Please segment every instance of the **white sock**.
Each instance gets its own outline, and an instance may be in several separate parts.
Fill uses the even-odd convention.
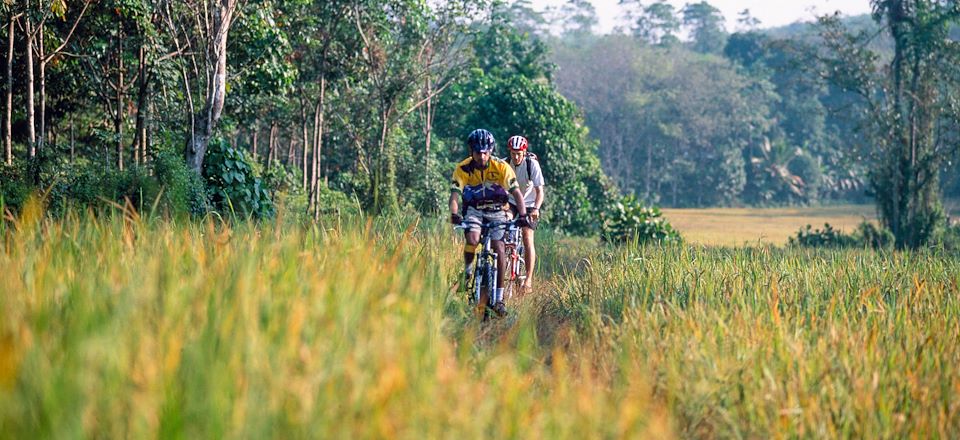
[[[504,288],[496,288],[494,297],[495,295],[494,305],[498,302],[502,302],[503,300],[503,294]]]

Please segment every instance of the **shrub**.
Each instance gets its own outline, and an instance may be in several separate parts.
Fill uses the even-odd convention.
[[[893,245],[895,239],[892,233],[887,229],[876,225],[867,221],[865,221],[859,224],[854,234],[854,239],[863,246],[878,249],[884,249]]]
[[[321,182],[319,185],[318,203],[321,215],[340,214],[345,214],[354,215],[359,213],[358,201],[351,198],[343,192],[332,189]]]
[[[301,191],[301,187],[302,171],[296,167],[289,169],[278,163],[276,163],[271,166],[267,166],[262,175],[262,185],[268,192],[273,197],[280,193],[298,192]]]
[[[274,215],[274,206],[269,194],[254,170],[252,162],[244,150],[235,149],[224,138],[211,141],[204,163],[203,173],[212,205],[217,209],[237,215],[250,216],[258,218],[266,218]]]
[[[27,167],[22,164],[26,161],[20,161],[12,165],[0,164],[0,195],[6,208],[16,211],[21,207],[33,190],[33,186],[30,181]],[[4,214],[0,211],[0,215]]]
[[[105,167],[101,164],[85,160],[78,160],[77,162],[63,165],[52,177],[52,184],[47,198],[49,212],[54,215],[61,215],[70,207],[105,207],[111,202],[122,204],[129,203],[138,210],[150,205],[160,195],[158,182],[149,175],[149,170],[141,167],[134,167],[121,171],[111,167]]]
[[[853,236],[844,234],[839,230],[832,227],[829,223],[825,223],[823,229],[813,229],[809,224],[799,230],[795,237],[789,237],[788,244],[792,246],[837,248],[851,246],[858,244]]]
[[[175,215],[189,214],[197,217],[204,214],[210,209],[203,178],[189,168],[178,149],[173,147],[160,147],[155,151],[151,164],[155,177],[159,184],[164,190],[162,203]]]
[[[888,229],[878,226],[872,222],[864,221],[858,225],[853,234],[845,234],[838,230],[833,228],[829,223],[825,223],[823,229],[813,229],[809,224],[798,231],[795,237],[789,238],[788,244],[792,246],[809,247],[839,248],[846,247],[866,247],[876,249],[883,249],[891,247],[894,242],[894,236]]]
[[[955,253],[960,251],[960,223],[957,224],[947,225],[937,231],[933,243],[935,247],[945,251]]]
[[[635,242],[642,243],[654,242],[658,243],[681,242],[681,236],[663,217],[661,211],[656,207],[646,207],[639,204],[634,196],[630,195],[623,198],[618,202],[610,206],[603,215],[602,232],[602,240],[609,243],[622,244]]]

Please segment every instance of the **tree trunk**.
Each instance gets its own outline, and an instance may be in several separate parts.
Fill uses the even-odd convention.
[[[433,116],[432,95],[432,82],[428,74],[425,81],[427,100],[425,104],[424,132],[425,136],[424,175],[424,188],[429,189],[431,178],[431,165],[430,161],[431,155],[431,147],[432,125]]]
[[[313,212],[314,220],[318,220],[320,211],[319,202],[319,175],[321,163],[322,143],[324,116],[324,110],[326,86],[325,76],[321,74],[319,99],[315,111],[314,125],[315,129],[314,134],[313,154],[311,180],[311,185],[310,202],[309,206],[313,208]]]
[[[38,43],[37,45],[39,66],[39,87],[40,103],[39,126],[37,142],[37,152],[38,158],[42,158],[44,151],[44,145],[46,137],[46,123],[45,106],[46,102],[45,75],[46,58],[44,40],[44,26],[42,23],[38,28]]]
[[[645,180],[645,197],[648,202],[652,200],[652,166],[652,151],[655,145],[647,143],[646,151],[647,155],[646,166],[646,170],[644,178]]]
[[[277,140],[278,132],[278,123],[274,120],[271,124],[270,136],[269,143],[269,155],[267,165],[268,167],[272,167],[277,160],[278,150],[278,138]]]
[[[146,122],[149,93],[149,79],[147,78],[148,70],[146,59],[146,50],[142,45],[139,50],[138,65],[138,95],[136,111],[136,123],[134,138],[132,145],[134,153],[134,161],[136,165],[146,164]]]
[[[75,129],[74,116],[71,112],[70,120],[69,125],[70,123],[70,163],[75,163]]]
[[[27,69],[27,106],[29,156],[34,163],[37,158],[35,123],[34,83],[33,32],[31,18],[27,15],[24,16],[25,23],[26,45]]]
[[[118,79],[116,91],[116,102],[117,104],[114,123],[114,127],[116,139],[116,144],[117,166],[120,171],[124,171],[123,144],[123,126],[124,110],[123,95],[125,87],[124,82],[123,49],[123,35],[122,20],[117,16],[117,69]]]
[[[141,145],[142,150],[141,153],[141,157],[144,164],[148,162],[149,158],[148,151],[151,144],[151,137],[150,130],[153,106],[153,100],[149,99],[145,101],[146,107],[145,106],[144,124]],[[152,95],[152,90],[148,82],[148,95]]]
[[[210,139],[210,131],[207,125],[209,120],[205,118],[197,118],[195,124],[195,133],[191,138],[188,145],[187,154],[188,165],[198,174],[202,172],[203,158],[208,147]]]
[[[6,103],[6,107],[4,123],[4,132],[5,160],[7,165],[12,165],[12,101],[13,71],[14,39],[14,32],[16,20],[16,16],[11,11],[8,27],[8,49],[7,60]]]
[[[251,144],[251,150],[254,163],[258,161],[258,146],[259,124],[259,120],[255,120],[254,124],[252,137]]]
[[[306,191],[308,188],[308,152],[309,138],[306,115],[306,105],[301,98],[300,114],[301,112],[302,146],[302,190]]]
[[[381,187],[388,178],[387,168],[389,161],[386,156],[386,144],[389,131],[389,114],[388,110],[382,108],[380,114],[380,122],[381,128],[378,143],[378,153],[376,158],[372,161],[373,165],[373,206],[376,213],[382,212],[385,205],[385,194],[382,194]]]
[[[295,133],[295,129],[291,127],[288,127],[289,138],[288,141],[288,148],[286,160],[286,166],[290,167],[293,166],[295,158],[295,151],[296,141],[294,133]]]
[[[221,117],[224,104],[227,67],[227,48],[228,34],[236,7],[236,0],[219,0],[214,4],[213,19],[208,48],[209,58],[206,65],[212,78],[212,83],[208,88],[204,107],[200,112],[192,115],[194,130],[190,138],[187,151],[187,162],[198,174],[202,172],[203,161],[214,130]]]

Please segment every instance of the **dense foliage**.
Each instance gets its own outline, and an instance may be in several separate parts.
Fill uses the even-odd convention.
[[[644,200],[671,206],[768,205],[802,204],[833,200],[859,201],[864,199],[866,169],[857,160],[855,121],[828,112],[852,104],[851,97],[822,84],[813,72],[804,71],[799,64],[805,55],[794,42],[775,40],[755,31],[731,34],[722,57],[715,54],[705,55],[679,45],[650,44],[647,40],[625,35],[553,40],[556,52],[553,58],[560,67],[557,79],[561,91],[583,107],[592,136],[600,141],[600,156],[606,170],[621,187],[635,193]]]
[[[360,209],[376,213],[415,210],[432,214],[443,208],[452,164],[465,157],[464,136],[475,127],[492,129],[502,143],[512,134],[527,135],[540,157],[551,190],[544,218],[551,227],[579,233],[597,232],[597,218],[615,192],[600,167],[596,142],[588,139],[580,110],[558,93],[550,80],[553,68],[545,61],[546,46],[515,29],[503,3],[467,0],[430,4],[420,1],[222,2],[203,6],[203,0],[170,8],[145,0],[121,4],[73,4],[58,21],[47,21],[35,6],[16,4],[10,7],[30,14],[16,17],[14,25],[43,23],[43,35],[74,55],[50,54],[38,83],[45,85],[38,102],[14,101],[14,108],[47,109],[37,122],[27,111],[14,113],[8,174],[19,176],[3,186],[8,206],[19,206],[32,184],[45,188],[74,163],[111,164],[118,170],[139,169],[153,185],[173,192],[162,200],[172,212],[202,213],[205,207],[255,218],[270,215],[273,198],[282,198],[314,215]],[[199,189],[171,163],[170,146],[178,145],[189,168],[202,172],[207,189]],[[29,59],[19,51],[14,58],[14,90],[24,90]],[[39,41],[13,29],[15,45],[42,53]],[[46,140],[23,128],[41,126]],[[136,181],[119,179],[132,185],[128,192],[140,194]],[[77,203],[85,204],[95,197],[78,194]],[[218,73],[226,74],[225,89]],[[215,73],[200,76],[197,69]]]
[[[83,183],[104,181],[103,198],[143,204],[145,185],[173,192],[158,199],[165,211],[198,213],[227,206],[197,195],[222,195],[217,188],[198,188],[170,163],[178,155],[199,175],[211,147],[247,151],[251,170],[263,170],[265,201],[249,200],[250,210],[275,197],[318,220],[322,212],[341,212],[332,200],[347,200],[352,209],[379,214],[412,211],[433,215],[443,210],[452,165],[465,157],[464,136],[476,127],[490,128],[501,141],[514,134],[526,135],[542,161],[547,182],[546,225],[574,233],[598,233],[600,214],[624,192],[646,203],[676,206],[782,205],[862,201],[875,197],[900,246],[914,246],[935,235],[943,223],[938,192],[959,196],[958,148],[953,86],[954,53],[956,4],[917,0],[911,25],[891,25],[891,20],[824,20],[819,29],[809,25],[762,31],[745,11],[738,32],[729,33],[719,10],[704,0],[677,8],[667,2],[620,2],[630,22],[612,35],[596,36],[596,12],[590,2],[578,0],[542,14],[525,1],[467,0],[186,1],[169,4],[148,0],[81,2],[8,3],[4,24],[12,43],[4,149],[3,192],[9,207],[17,208],[29,191],[49,188],[69,176],[85,175]],[[919,130],[917,162],[903,169],[894,166],[910,125],[892,116],[913,113]],[[885,71],[916,77],[914,89],[897,88]],[[879,19],[905,2],[875,2]],[[109,164],[118,178],[93,177]],[[77,192],[78,205],[100,198]],[[859,33],[848,39],[841,24]]]
[[[233,148],[225,140],[215,140],[210,146],[204,164],[203,175],[211,192],[211,202],[222,211],[233,215],[248,216],[260,218],[272,216],[274,209],[270,196],[260,177],[256,175],[253,165],[244,151]]]

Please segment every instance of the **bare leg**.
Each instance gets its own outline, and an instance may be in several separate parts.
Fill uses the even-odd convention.
[[[497,255],[497,287],[504,287],[504,280],[507,267],[505,246],[502,240],[495,241],[492,241],[492,246],[494,251]]]
[[[464,235],[465,239],[464,256],[464,262],[466,269],[474,262],[476,254],[475,253],[476,248],[479,243],[480,235],[480,231],[465,231]]]
[[[528,289],[532,287],[533,276],[536,260],[536,252],[534,244],[534,230],[530,228],[522,228],[522,234],[524,246],[524,257],[526,265],[526,278],[523,284],[524,288]]]

